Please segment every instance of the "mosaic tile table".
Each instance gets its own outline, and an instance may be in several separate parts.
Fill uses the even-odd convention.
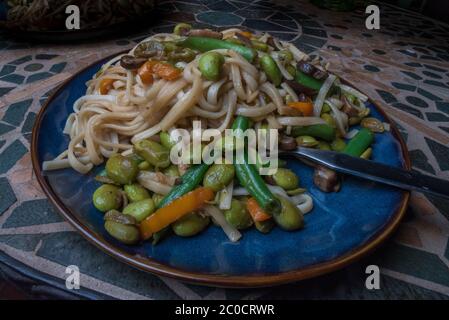
[[[449,202],[414,194],[406,218],[393,238],[373,255],[341,271],[316,279],[269,289],[229,290],[194,286],[140,272],[109,257],[85,241],[55,212],[44,196],[32,172],[29,150],[31,130],[36,114],[51,91],[79,69],[103,57],[130,47],[149,33],[170,31],[178,21],[191,21],[199,26],[210,25],[221,27],[240,25],[246,28],[262,30],[294,43],[308,53],[318,53],[332,63],[332,69],[356,83],[384,107],[400,128],[409,148],[414,170],[449,179],[449,26],[405,11],[382,5],[381,31],[366,31],[363,12],[338,13],[321,10],[304,1],[281,2],[259,1],[196,1],[162,1],[156,15],[162,18],[153,28],[125,38],[70,45],[35,45],[8,40],[6,34],[0,34],[0,259],[0,274],[28,287],[38,295],[69,298],[176,299],[249,299],[272,298],[276,299],[327,298],[347,299],[372,298],[376,299],[417,298],[447,299],[449,295]],[[77,263],[82,273],[80,290],[70,292],[64,291],[65,267]],[[382,273],[381,290],[365,290],[365,267],[369,264],[379,264]]]

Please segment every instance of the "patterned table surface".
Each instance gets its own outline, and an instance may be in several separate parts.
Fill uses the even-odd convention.
[[[95,248],[74,231],[53,209],[41,190],[32,171],[29,151],[32,126],[37,113],[51,91],[78,70],[103,57],[130,47],[149,33],[170,31],[178,21],[195,22],[198,26],[207,25],[222,27],[240,25],[250,29],[262,30],[294,43],[307,53],[318,53],[332,64],[331,70],[344,75],[372,96],[396,122],[409,148],[414,170],[449,179],[449,26],[415,14],[381,4],[381,30],[366,30],[364,12],[338,13],[321,10],[304,1],[280,1],[188,0],[182,1],[161,1],[157,16],[162,18],[154,27],[124,38],[69,45],[40,45],[12,41],[4,34],[0,34],[0,259],[0,273],[31,287],[34,292],[68,298],[175,299],[255,299],[266,298],[283,299],[320,298],[355,299],[362,298],[385,299],[400,298],[445,299],[449,298],[449,202],[414,193],[407,215],[394,237],[373,255],[339,272],[299,283],[264,289],[230,290],[195,286],[141,272],[117,261]],[[77,264],[82,272],[80,290],[65,292],[66,265]],[[370,291],[365,288],[365,269],[368,264],[378,264],[381,270],[381,289]]]

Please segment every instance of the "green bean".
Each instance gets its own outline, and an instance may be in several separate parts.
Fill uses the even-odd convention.
[[[254,49],[250,48],[227,41],[212,38],[191,36],[185,39],[185,40],[178,42],[178,46],[187,47],[191,49],[200,51],[205,52],[217,49],[229,49],[234,51],[242,55],[247,61],[252,62],[256,55]]]
[[[269,214],[279,212],[281,208],[279,201],[274,196],[268,188],[254,165],[248,163],[248,156],[245,151],[243,164],[235,163],[234,165],[236,174],[240,183],[256,200],[261,207]],[[232,126],[233,130],[242,130],[243,132],[247,130],[249,126],[249,122],[247,118],[242,116],[238,116]]]
[[[343,151],[346,154],[356,157],[360,157],[365,150],[373,143],[374,139],[374,133],[369,130],[365,128],[362,128],[348,143]]]
[[[120,154],[115,154],[109,158],[105,166],[108,177],[115,181],[116,183],[121,184],[130,184],[134,181],[137,176],[138,172],[138,165],[136,161],[130,158],[123,156]]]
[[[222,68],[225,61],[223,56],[217,52],[207,52],[202,55],[198,63],[198,67],[205,79],[212,81],[216,81],[219,80],[222,72]]]
[[[235,174],[235,170],[233,165],[229,164],[214,164],[209,168],[204,177],[203,182],[203,186],[210,188],[216,192],[226,187],[233,179]]]
[[[273,219],[267,219],[269,220],[261,221],[256,221],[254,224],[257,230],[262,233],[266,234],[270,232],[273,228],[275,225]]]
[[[160,144],[154,141],[148,140],[141,140],[134,145],[135,152],[143,158],[149,163],[154,166],[158,168],[167,168],[170,164],[169,150]]]
[[[172,229],[175,234],[182,237],[190,237],[195,235],[199,233],[205,229],[208,225],[210,221],[210,216],[203,217],[196,213],[191,213],[181,218],[172,224]]]
[[[323,81],[318,80],[306,74],[299,70],[297,70],[296,73],[295,77],[295,81],[304,86],[314,90],[319,91],[322,85],[323,85]]]
[[[282,75],[276,63],[272,57],[268,55],[263,55],[259,60],[262,69],[265,73],[270,81],[277,87],[281,84],[282,80]]]
[[[231,205],[230,209],[224,211],[224,215],[227,222],[233,226],[238,229],[245,229],[251,226],[253,223],[252,219],[245,206],[242,202],[236,199],[232,199]]]
[[[344,150],[346,146],[346,144],[344,140],[340,138],[336,138],[331,144],[331,149],[334,151],[340,152]]]
[[[126,185],[124,186],[124,190],[129,201],[134,202],[150,198],[150,196],[149,192],[145,188],[138,184],[133,184],[131,185]]]
[[[180,23],[176,25],[173,32],[177,35],[182,35],[184,31],[188,31],[192,29],[192,26],[190,24],[184,23]]]
[[[299,179],[297,175],[291,170],[283,168],[278,168],[277,172],[272,176],[277,185],[286,190],[292,190],[297,188],[299,184]]]
[[[303,228],[304,224],[303,216],[301,211],[294,205],[290,201],[283,197],[278,196],[279,201],[281,202],[282,208],[281,212],[273,214],[273,218],[277,225],[283,229],[289,231],[297,230]]]
[[[336,129],[332,127],[327,124],[316,124],[318,125],[302,126],[293,127],[291,132],[292,136],[296,137],[304,135],[312,136],[313,137],[322,139],[329,142],[333,141],[336,135]]]
[[[105,212],[112,210],[116,210],[120,208],[122,204],[122,197],[120,188],[113,185],[105,184],[96,189],[93,195],[93,203],[96,208],[100,211]]]
[[[107,232],[113,237],[123,243],[128,244],[134,244],[138,242],[140,237],[138,228],[133,225],[127,225],[123,224],[113,221],[106,221],[104,225]]]
[[[203,179],[204,176],[209,167],[209,165],[203,163],[192,167],[181,177],[181,183],[173,188],[168,195],[167,195],[161,200],[157,206],[158,209],[165,206],[174,200],[191,191],[197,187]]]

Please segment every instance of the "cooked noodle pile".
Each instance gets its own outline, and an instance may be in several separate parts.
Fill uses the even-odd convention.
[[[84,174],[116,152],[127,154],[132,153],[133,143],[155,136],[161,131],[169,131],[174,128],[190,128],[193,120],[201,120],[204,128],[216,128],[222,132],[229,127],[234,115],[242,115],[252,118],[256,123],[266,120],[270,128],[279,129],[285,127],[325,123],[320,117],[303,117],[285,105],[285,96],[296,102],[298,98],[294,90],[284,81],[278,89],[268,80],[266,75],[236,52],[228,49],[216,49],[226,58],[221,79],[215,82],[204,80],[198,68],[199,54],[189,63],[178,62],[177,67],[184,69],[181,77],[175,81],[167,81],[156,77],[151,85],[145,85],[135,72],[123,68],[119,62],[122,55],[116,57],[106,63],[93,79],[88,82],[86,95],[78,99],[74,105],[74,112],[69,117],[63,133],[70,135],[70,143],[67,150],[53,160],[44,163],[44,169],[49,170],[70,167]],[[288,50],[293,56],[292,67],[308,56],[289,43],[274,40],[276,48],[271,53],[285,79],[293,79],[281,63],[277,55],[280,50]],[[172,41],[181,38],[173,34],[157,34],[144,40]],[[113,79],[112,89],[106,94],[100,94],[100,84],[105,79]],[[231,37],[242,30],[236,29],[223,30],[223,39]],[[260,37],[258,41],[266,42],[270,35],[266,34]],[[129,54],[133,54],[135,47]],[[343,122],[342,127],[348,125]]]

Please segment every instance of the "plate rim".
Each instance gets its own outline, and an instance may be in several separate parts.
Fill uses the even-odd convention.
[[[363,244],[354,248],[348,252],[333,259],[303,268],[279,273],[260,273],[242,276],[237,276],[222,274],[208,274],[180,269],[159,262],[153,258],[143,258],[139,256],[129,254],[101,238],[84,224],[76,216],[58,197],[42,173],[38,157],[38,135],[44,115],[48,107],[55,97],[83,72],[102,61],[117,56],[125,51],[121,51],[99,59],[77,71],[61,84],[57,88],[47,99],[39,111],[33,126],[30,152],[32,160],[33,169],[39,184],[52,205],[56,208],[58,213],[66,220],[87,240],[101,250],[116,259],[140,270],[154,274],[198,285],[232,288],[246,288],[269,287],[308,279],[336,271],[358,260],[372,252],[387,240],[397,228],[406,211],[410,196],[410,191],[403,191],[399,206],[386,224]],[[399,143],[404,162],[404,168],[410,170],[411,163],[407,147],[395,124],[391,120],[379,103],[372,99],[367,95],[371,103],[390,125],[390,131],[395,139]],[[342,82],[350,85],[363,93],[351,82],[339,76]]]

